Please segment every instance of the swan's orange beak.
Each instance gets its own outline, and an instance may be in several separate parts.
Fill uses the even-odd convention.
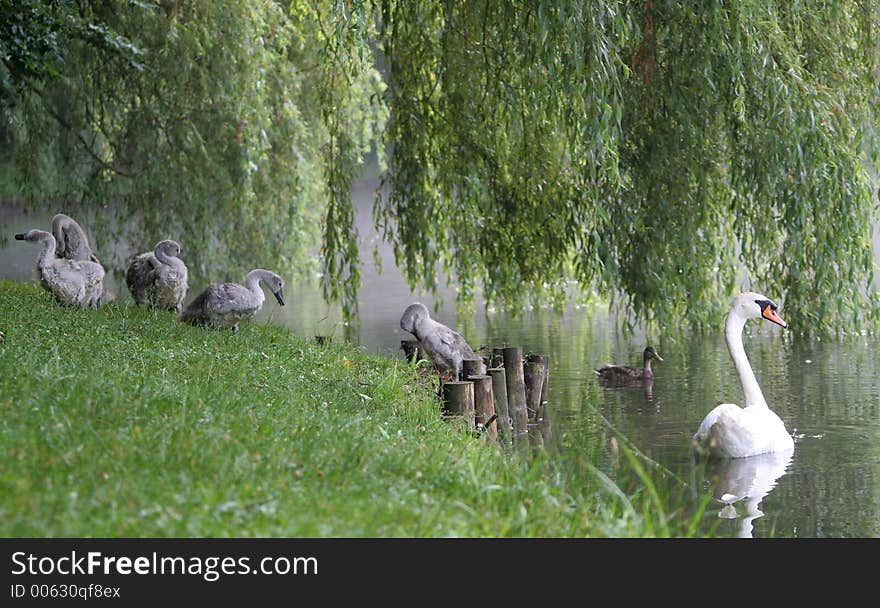
[[[786,329],[787,323],[783,320],[771,306],[766,306],[762,312],[762,316],[766,319],[779,325]]]

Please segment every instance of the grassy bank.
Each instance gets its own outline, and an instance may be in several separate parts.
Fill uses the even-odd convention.
[[[664,528],[648,516],[636,514],[597,482],[571,490],[543,464],[500,453],[441,419],[428,379],[403,361],[371,356],[345,343],[321,347],[282,328],[245,324],[237,335],[179,325],[171,314],[110,305],[96,311],[59,307],[39,286],[0,282],[0,503],[0,536],[543,536],[656,534]]]

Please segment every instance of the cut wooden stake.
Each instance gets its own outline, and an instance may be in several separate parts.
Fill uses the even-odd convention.
[[[544,364],[537,362],[526,362],[524,365],[524,382],[525,386],[526,402],[528,410],[528,417],[531,422],[536,422],[541,405],[541,398],[544,373]]]
[[[540,402],[543,404],[546,399],[546,392],[549,374],[549,356],[545,355],[530,353],[526,358],[526,362],[532,362],[541,363],[543,366],[543,375]]]
[[[481,375],[485,374],[485,367],[481,358],[475,358],[471,359],[462,359],[461,380],[467,380],[471,376]]]
[[[473,382],[475,417],[475,422],[478,428],[482,425],[489,437],[495,441],[498,439],[498,432],[497,425],[488,421],[497,419],[494,402],[492,377],[489,375],[472,375],[467,378]]]
[[[507,347],[503,349],[503,354],[509,411],[513,422],[513,434],[514,442],[522,442],[528,433],[528,420],[523,372],[522,349],[518,347]]]
[[[549,375],[549,356],[545,355],[530,353],[526,358],[526,362],[540,363],[544,365],[543,374],[543,378],[540,397],[540,404],[534,417],[534,420],[539,423],[540,430],[545,444],[550,442],[551,438],[551,428],[546,395]]]
[[[443,384],[442,387],[444,410],[445,414],[451,416],[460,416],[465,418],[469,428],[474,428],[474,386],[473,382],[467,381],[451,381]]]
[[[495,410],[499,417],[497,424],[499,437],[503,443],[508,444],[512,441],[512,425],[508,405],[507,389],[505,369],[502,367],[488,369],[488,374],[492,377],[493,393]]]

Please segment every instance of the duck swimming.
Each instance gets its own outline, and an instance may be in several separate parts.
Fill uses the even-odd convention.
[[[186,307],[179,317],[181,322],[217,329],[228,327],[236,332],[240,321],[249,319],[262,307],[265,296],[260,286],[261,282],[271,291],[280,305],[284,307],[283,292],[283,280],[276,273],[263,269],[254,269],[247,274],[243,285],[232,283],[211,284]]]
[[[652,380],[654,376],[651,366],[652,358],[662,362],[663,360],[653,346],[647,346],[643,352],[643,367],[635,367],[619,365],[607,364],[598,369],[594,370],[602,381],[609,384],[616,384],[637,383],[641,381]]]
[[[746,398],[744,407],[729,403],[719,405],[707,414],[693,438],[694,444],[714,457],[727,458],[740,458],[766,453],[793,450],[794,442],[778,415],[769,408],[747,358],[741,335],[748,319],[765,319],[784,328],[788,325],[778,316],[778,305],[764,295],[753,292],[745,292],[734,298],[725,323],[725,339]]]
[[[126,272],[126,282],[135,300],[138,305],[150,305],[157,308],[181,312],[188,287],[188,269],[180,257],[181,248],[179,244],[172,240],[163,240],[156,245],[154,251],[142,253],[133,258]]]
[[[427,307],[420,303],[414,303],[407,307],[400,321],[400,328],[416,336],[422,350],[428,355],[441,372],[452,372],[454,381],[460,377],[463,359],[479,358],[461,335],[445,325],[431,319]]]
[[[37,268],[41,285],[54,296],[59,303],[72,306],[89,306],[96,309],[100,305],[103,292],[103,280],[105,272],[100,264],[87,260],[79,261],[56,257],[56,239],[48,232],[34,229],[27,232],[15,235],[15,239],[42,244],[43,248],[38,259]]]

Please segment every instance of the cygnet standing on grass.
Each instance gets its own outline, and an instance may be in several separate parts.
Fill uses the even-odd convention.
[[[41,285],[54,296],[59,303],[72,306],[89,306],[95,309],[100,305],[103,292],[103,280],[105,272],[100,264],[90,261],[78,261],[56,257],[56,239],[48,232],[34,229],[24,233],[16,234],[14,239],[38,243],[42,244],[43,249],[38,259],[37,268]]]
[[[280,305],[284,305],[282,289],[284,281],[276,273],[262,269],[254,269],[245,276],[244,285],[232,283],[211,284],[191,302],[179,317],[180,321],[215,329],[227,327],[236,332],[240,321],[250,319],[262,306],[265,299],[260,283],[266,286],[274,295]]]
[[[417,338],[423,351],[427,353],[438,369],[442,372],[453,372],[453,380],[459,380],[463,359],[479,358],[461,335],[445,325],[431,319],[427,307],[420,303],[414,303],[407,307],[400,321],[400,327]]]
[[[160,309],[181,312],[188,287],[188,269],[180,258],[181,246],[174,240],[163,240],[157,244],[153,252],[142,253],[133,258],[126,272],[126,282],[135,300],[138,305],[149,305]]]

